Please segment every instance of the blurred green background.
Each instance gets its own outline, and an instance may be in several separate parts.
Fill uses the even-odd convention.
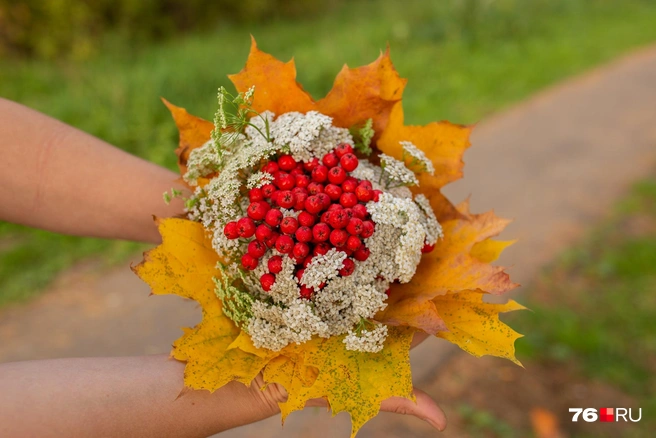
[[[253,33],[261,49],[283,60],[295,58],[299,81],[316,99],[326,94],[343,63],[355,66],[371,62],[389,44],[393,60],[401,75],[409,79],[404,104],[408,123],[423,123],[444,118],[457,123],[472,123],[562,79],[612,59],[631,50],[656,41],[656,0],[371,0],[311,2],[302,0],[192,1],[158,0],[0,0],[0,95],[53,116],[135,154],[174,169],[177,132],[161,96],[199,116],[212,119],[217,87],[230,86],[225,74],[238,72],[244,64]],[[577,361],[590,377],[600,378],[656,408],[652,388],[639,384],[653,370],[654,340],[653,300],[649,292],[656,284],[656,245],[653,234],[629,236],[619,232],[610,245],[601,245],[597,236],[569,252],[545,275],[545,285],[573,275],[577,290],[559,288],[564,298],[604,292],[605,306],[596,306],[585,300],[572,303],[572,312],[534,300],[528,304],[552,323],[528,315],[515,317],[523,332],[534,334],[520,345],[520,354],[538,361]],[[0,307],[27,300],[42,290],[58,273],[82,259],[92,258],[106,265],[122,261],[143,247],[136,244],[63,236],[0,222]],[[638,214],[656,223],[654,179],[642,182],[619,208],[609,227],[615,229]],[[637,346],[622,347],[606,334],[619,325],[631,332]],[[496,421],[485,436],[503,436]],[[578,315],[588,313],[593,324],[583,327]],[[634,291],[635,302],[622,299],[626,291]],[[477,418],[468,410],[462,417]]]

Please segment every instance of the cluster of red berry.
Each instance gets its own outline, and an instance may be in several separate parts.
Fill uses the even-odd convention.
[[[347,256],[339,273],[343,276],[351,275],[355,268],[354,260],[365,261],[371,253],[361,240],[372,236],[375,227],[365,206],[371,200],[377,201],[381,192],[373,189],[370,181],[357,179],[349,175],[359,164],[358,158],[354,155],[352,145],[340,144],[335,150],[323,156],[321,162],[316,158],[309,162],[298,163],[289,155],[280,156],[276,161],[268,161],[261,170],[274,176],[273,182],[249,191],[250,204],[247,209],[247,216],[224,225],[224,234],[229,239],[251,239],[241,261],[242,266],[249,270],[254,270],[269,248],[274,248],[293,259],[297,265],[295,275],[299,279],[314,256],[327,253],[333,247],[345,252]],[[275,277],[282,269],[282,256],[276,255],[268,260],[268,273],[261,275],[260,282],[265,291],[269,291],[275,281]],[[284,217],[279,208],[292,209],[300,212],[297,217]],[[308,298],[312,297],[313,289],[301,285],[301,297]]]

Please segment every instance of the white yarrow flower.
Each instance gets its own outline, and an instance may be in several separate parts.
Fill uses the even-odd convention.
[[[404,186],[418,185],[419,183],[415,173],[406,167],[405,163],[390,156],[385,154],[380,154],[379,157],[381,162],[381,166],[385,175],[389,180],[397,185],[406,185]]]
[[[421,170],[433,175],[435,171],[434,166],[431,160],[426,157],[425,153],[412,143],[408,141],[401,141],[400,143],[404,151],[404,155],[409,155],[412,159],[411,165],[418,165]]]

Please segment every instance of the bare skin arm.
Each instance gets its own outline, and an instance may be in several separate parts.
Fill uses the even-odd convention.
[[[166,217],[182,213],[182,203],[178,199],[167,206],[162,199],[163,192],[172,188],[182,189],[175,181],[178,175],[168,170],[129,154],[81,131],[19,104],[0,98],[0,145],[2,152],[0,165],[0,219],[66,234],[159,243],[159,235],[152,221],[152,215]]]
[[[78,436],[203,437],[266,418],[279,412],[277,402],[285,399],[284,389],[276,385],[270,385],[266,391],[259,391],[260,381],[256,381],[250,388],[234,381],[212,394],[206,391],[188,391],[178,397],[183,386],[183,364],[161,355],[139,357],[62,359],[0,364],[0,436],[74,437]],[[382,410],[414,415],[427,421],[441,431],[447,423],[443,413],[425,393],[416,390],[418,405],[404,398],[393,398],[383,402]],[[323,400],[315,400],[307,406],[324,406]]]

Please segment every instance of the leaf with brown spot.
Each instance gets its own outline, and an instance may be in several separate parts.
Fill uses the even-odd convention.
[[[179,145],[175,152],[178,158],[178,164],[181,175],[185,174],[187,170],[186,164],[189,158],[191,151],[201,146],[211,139],[211,133],[214,128],[213,123],[192,115],[188,113],[185,109],[174,105],[162,98],[164,103],[171,112],[179,132]]]
[[[316,398],[324,398],[328,401],[333,415],[346,410],[350,415],[352,422],[352,438],[364,424],[379,413],[381,401],[394,396],[404,397],[413,400],[411,373],[409,361],[409,350],[414,330],[406,328],[390,327],[384,350],[378,353],[364,353],[345,350],[342,340],[345,336],[333,337],[328,339],[314,338],[306,344],[306,363],[317,368],[319,373],[313,385],[307,388],[297,384],[288,389],[289,397],[286,403],[280,405],[285,412],[302,409],[308,400]]]

